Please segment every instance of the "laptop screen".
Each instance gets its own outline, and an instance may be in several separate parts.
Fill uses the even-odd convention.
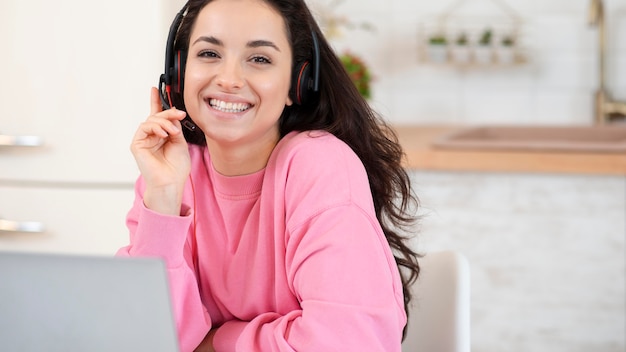
[[[143,258],[128,258],[6,252],[0,252],[0,344],[3,351],[114,351],[118,352],[133,351],[178,351],[178,345],[171,307],[165,268],[162,260]]]

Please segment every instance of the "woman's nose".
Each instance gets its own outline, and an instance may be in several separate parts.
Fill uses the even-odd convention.
[[[243,79],[241,66],[237,63],[233,62],[225,62],[220,68],[217,74],[217,84],[223,89],[228,91],[240,89],[244,84],[244,79]]]

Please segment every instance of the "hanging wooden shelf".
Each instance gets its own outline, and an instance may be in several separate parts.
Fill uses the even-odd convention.
[[[474,68],[509,67],[524,64],[528,61],[523,45],[523,19],[503,0],[482,0],[483,6],[488,4],[491,8],[480,8],[474,13],[461,13],[471,3],[478,3],[480,0],[458,0],[437,18],[420,23],[418,27],[418,50],[419,62],[461,68]],[[488,14],[489,10],[496,13]]]

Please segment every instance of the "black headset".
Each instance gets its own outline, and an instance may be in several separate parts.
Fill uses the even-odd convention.
[[[170,28],[167,40],[165,60],[165,72],[159,76],[159,89],[162,105],[164,109],[168,109],[174,106],[174,101],[178,101],[182,102],[184,83],[184,76],[187,54],[187,50],[174,50],[175,42],[179,28],[184,18],[189,3],[186,3],[176,16]],[[290,92],[290,97],[295,104],[303,105],[311,101],[313,96],[319,91],[320,57],[319,46],[317,37],[314,31],[312,31],[313,52],[312,63],[305,61],[296,65],[292,77]],[[183,122],[184,126],[191,130],[196,128],[187,116]],[[182,107],[178,106],[178,108],[182,110]],[[176,97],[173,101],[172,97]]]

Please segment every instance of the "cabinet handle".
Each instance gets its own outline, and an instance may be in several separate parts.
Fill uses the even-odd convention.
[[[0,134],[0,146],[16,146],[37,147],[42,145],[41,137],[36,136],[13,136]]]
[[[0,233],[5,232],[27,232],[38,233],[43,232],[44,228],[43,224],[38,222],[19,222],[0,219]]]

